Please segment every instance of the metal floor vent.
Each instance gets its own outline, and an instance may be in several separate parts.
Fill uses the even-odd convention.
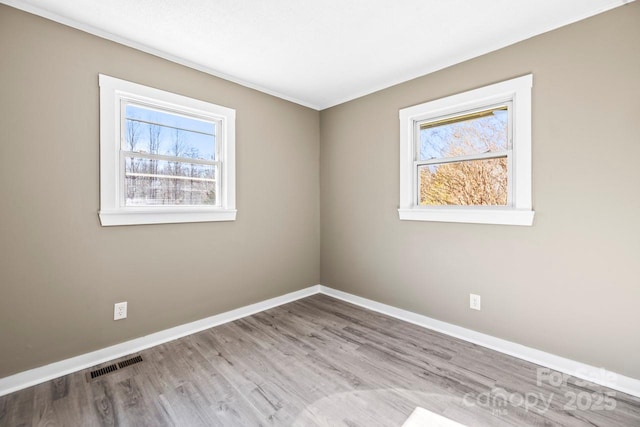
[[[112,364],[107,366],[90,372],[89,374],[91,379],[116,371],[118,368],[116,364]]]
[[[117,371],[118,369],[122,369],[134,364],[139,363],[143,361],[142,357],[139,355],[129,359],[106,366],[89,372],[87,375],[87,379],[88,381],[107,374]]]
[[[118,367],[121,369],[125,367],[129,366],[133,364],[139,363],[143,361],[142,357],[139,355],[132,358],[119,362],[118,363]]]

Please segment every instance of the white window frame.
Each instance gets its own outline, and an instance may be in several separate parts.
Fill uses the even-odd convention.
[[[235,221],[237,213],[235,203],[235,110],[203,101],[100,74],[99,78],[100,94],[100,207],[99,216],[102,226],[222,221]],[[124,167],[121,159],[122,145],[123,105],[128,102],[138,103],[143,105],[186,115],[215,121],[218,126],[216,143],[219,156],[219,171],[220,185],[219,203],[213,206],[125,206],[123,194]]]
[[[530,74],[524,76],[406,108],[399,110],[400,128],[400,202],[398,211],[400,220],[495,224],[532,226],[535,213],[532,208],[531,173],[531,93],[534,77]],[[418,128],[420,123],[488,108],[502,103],[510,103],[511,141],[508,159],[509,169],[509,199],[508,206],[421,206],[418,202],[418,147],[420,143]]]

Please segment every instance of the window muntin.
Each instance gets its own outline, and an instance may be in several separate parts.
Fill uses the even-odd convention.
[[[416,152],[417,206],[511,206],[510,188],[511,124],[510,116],[511,102],[499,105],[461,114],[415,122],[417,136]]]
[[[107,76],[100,74],[100,221],[103,226],[218,221],[232,221],[236,219],[235,198],[235,110],[214,104]]]
[[[405,108],[399,111],[400,127],[400,201],[398,211],[400,220],[483,223],[487,224],[532,225],[535,213],[532,209],[531,190],[531,91],[534,77],[530,74],[524,76]],[[480,180],[469,180],[464,168],[476,170]],[[471,194],[461,197],[459,193],[472,187],[479,182],[483,183]],[[439,171],[450,175],[443,189],[443,176],[434,181]],[[476,134],[475,140],[469,140],[461,137],[471,132]],[[461,138],[451,138],[457,133]]]

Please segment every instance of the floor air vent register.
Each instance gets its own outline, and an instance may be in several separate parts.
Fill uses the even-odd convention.
[[[139,355],[134,357],[94,370],[87,373],[87,381],[109,374],[116,371],[141,362],[143,361],[142,357]]]

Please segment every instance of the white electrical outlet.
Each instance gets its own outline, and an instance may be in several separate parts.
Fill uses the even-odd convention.
[[[118,320],[125,319],[127,316],[127,302],[119,302],[121,303],[116,303],[114,306],[114,320]]]
[[[474,294],[470,294],[470,308],[476,310],[481,310],[481,297],[478,295]]]

